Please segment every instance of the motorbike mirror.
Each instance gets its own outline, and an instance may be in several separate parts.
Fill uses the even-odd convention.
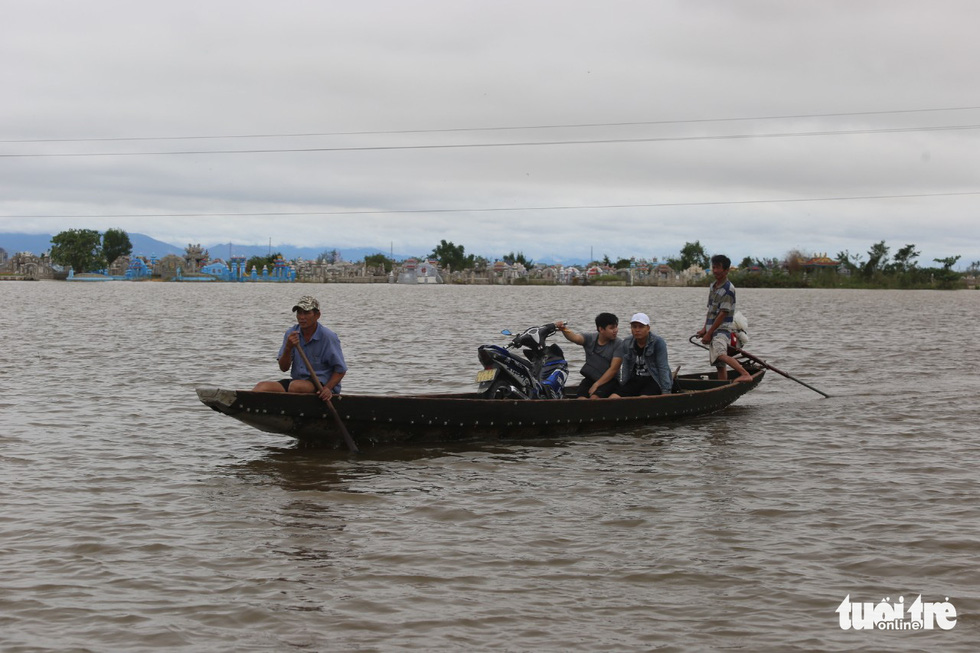
[[[503,329],[501,332],[502,335],[509,336],[514,335],[507,329]]]

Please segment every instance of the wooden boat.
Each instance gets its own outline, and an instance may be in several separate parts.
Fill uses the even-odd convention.
[[[766,371],[763,367],[745,364],[753,378],[751,382],[719,381],[713,373],[681,375],[677,377],[678,392],[669,395],[599,400],[560,399],[556,400],[487,400],[473,393],[413,395],[366,395],[346,394],[335,397],[333,403],[350,434],[359,447],[393,444],[510,440],[529,439],[607,431],[703,415],[722,410],[759,385]],[[343,447],[344,443],[335,418],[324,403],[315,395],[258,392],[202,387],[197,389],[198,398],[210,408],[264,431],[292,436],[304,442]],[[576,388],[566,388],[567,394],[574,394]]]

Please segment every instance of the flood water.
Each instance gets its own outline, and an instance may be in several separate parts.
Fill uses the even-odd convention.
[[[371,450],[362,453],[300,448],[290,438],[257,431],[200,405],[193,390],[201,384],[244,389],[279,374],[274,358],[298,295],[314,293],[324,306],[322,321],[340,334],[349,366],[345,393],[449,392],[473,389],[477,344],[504,341],[497,332],[562,319],[585,331],[598,311],[649,313],[682,373],[706,370],[706,352],[686,342],[703,319],[704,289],[342,285],[5,282],[0,294],[0,651],[409,651],[974,650],[980,635],[980,434],[977,423],[980,292],[739,290],[739,306],[750,321],[750,352],[832,396],[828,399],[771,371],[759,388],[720,414],[683,422],[544,442]],[[953,604],[958,620],[950,630],[843,630],[836,611],[842,602],[912,601]],[[577,373],[582,350],[564,346]]]

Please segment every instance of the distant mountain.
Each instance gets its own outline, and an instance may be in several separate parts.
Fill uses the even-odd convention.
[[[281,245],[269,247],[268,245],[243,245],[228,242],[209,245],[205,247],[212,258],[228,259],[230,255],[243,255],[247,258],[254,256],[266,256],[279,252],[287,259],[294,259],[299,257],[309,260],[314,260],[322,254],[337,249],[342,259],[346,261],[360,261],[366,256],[380,253],[387,256],[391,253],[380,248],[336,248],[327,246],[315,247],[301,247],[289,245]],[[411,256],[397,253],[393,255],[396,260],[402,260]]]
[[[203,245],[212,258],[228,259],[230,255],[243,255],[247,258],[279,252],[287,259],[303,258],[309,260],[315,260],[318,256],[335,248],[327,246],[313,247],[302,247],[287,245],[272,246],[264,245],[243,245],[230,242]],[[20,252],[28,252],[39,255],[50,250],[52,234],[29,234],[0,232],[0,246],[10,255]],[[137,233],[128,233],[135,255],[161,258],[169,254],[183,256],[186,247],[177,246]],[[353,262],[362,260],[366,256],[377,254],[391,255],[390,251],[379,248],[360,247],[356,248],[341,248],[337,248],[343,260]],[[548,265],[557,264],[582,266],[587,262],[583,259],[573,259],[557,257],[552,255],[533,260],[537,263]],[[424,255],[428,252],[415,252],[413,253],[393,253],[394,259],[399,261],[415,256]]]
[[[286,245],[269,247],[268,245],[244,245],[227,242],[213,244],[204,246],[212,258],[228,259],[230,254],[243,255],[249,258],[253,256],[266,256],[272,253],[280,252],[287,260],[300,257],[314,261],[321,253],[332,251],[333,247],[301,247]],[[0,232],[0,246],[10,255],[20,252],[28,252],[39,255],[50,250],[52,234],[31,234]],[[159,258],[171,254],[183,256],[186,246],[182,247],[170,244],[139,233],[128,233],[133,249],[133,253],[138,256],[155,256]],[[380,248],[336,248],[344,261],[358,261],[369,255],[380,253],[390,254]],[[413,255],[405,254],[394,254],[395,259],[402,260]]]
[[[584,259],[561,257],[551,255],[538,258],[532,258],[531,260],[537,265],[549,266],[551,265],[574,266],[582,267],[588,264],[588,260]]]
[[[27,252],[38,255],[51,250],[52,234],[35,234],[7,233],[0,233],[0,246],[10,255],[21,252]],[[169,254],[183,255],[185,249],[152,238],[142,234],[134,233],[128,233],[135,254],[141,256],[155,256],[159,258]]]
[[[35,254],[40,254],[50,250],[51,235],[43,235],[12,233],[0,233],[0,248],[4,249],[9,256],[21,252],[27,252]]]
[[[128,233],[133,248],[133,252],[136,256],[155,257],[160,258],[171,254],[181,256],[185,253],[185,248],[172,245],[152,238],[143,234],[133,233]]]

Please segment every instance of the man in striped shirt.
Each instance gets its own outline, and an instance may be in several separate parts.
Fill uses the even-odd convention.
[[[701,337],[703,343],[709,346],[709,361],[717,368],[719,380],[728,380],[727,366],[732,367],[739,375],[734,381],[741,382],[751,381],[752,378],[736,359],[728,355],[728,347],[731,340],[731,334],[734,329],[733,320],[735,312],[735,288],[728,278],[731,261],[727,256],[719,254],[711,257],[712,271],[715,280],[709,288],[709,293],[705,326],[697,332],[697,336]]]

